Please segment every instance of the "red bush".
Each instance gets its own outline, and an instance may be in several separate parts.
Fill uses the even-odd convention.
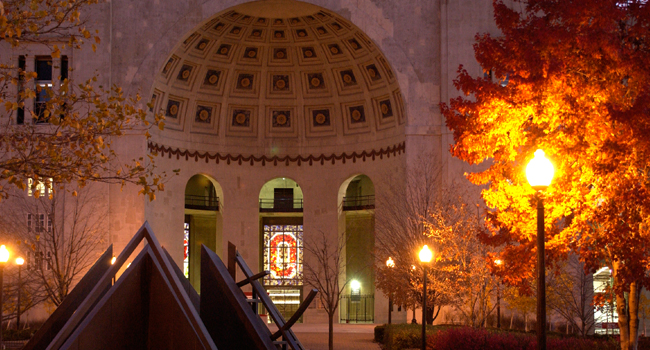
[[[537,348],[537,340],[535,335],[490,331],[483,329],[478,329],[466,327],[462,328],[456,328],[440,331],[432,335],[427,338],[427,346],[429,349],[442,350],[472,350],[476,349],[495,350],[533,350]],[[618,349],[618,344],[614,342],[575,338],[547,338],[547,348],[555,350],[614,350]]]

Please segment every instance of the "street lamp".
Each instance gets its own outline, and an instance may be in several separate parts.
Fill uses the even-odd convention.
[[[15,261],[18,266],[18,280],[17,301],[17,315],[16,326],[16,330],[19,330],[20,320],[21,311],[20,309],[21,305],[20,301],[22,284],[21,275],[21,270],[23,263],[24,265],[24,260],[22,257],[18,257]]]
[[[9,259],[10,254],[5,245],[1,245],[0,248],[0,349],[4,348],[3,347],[2,330],[2,322],[3,314],[2,316],[3,304],[3,280],[4,268],[6,264]]]
[[[423,265],[423,293],[422,324],[422,345],[421,350],[426,350],[426,335],[425,337],[426,329],[426,312],[427,290],[427,264],[431,261],[433,254],[426,244],[419,253],[419,257]]]
[[[546,318],[545,277],[545,261],[544,246],[545,242],[544,235],[544,209],[542,192],[549,186],[553,178],[554,172],[554,168],[551,162],[546,158],[543,150],[539,149],[534,152],[534,157],[529,163],[526,168],[526,175],[529,183],[537,192],[536,196],[537,202],[537,251],[538,255],[537,274],[537,330],[538,349],[542,350],[546,350],[546,332],[545,328]]]
[[[499,329],[501,328],[501,324],[500,320],[501,318],[500,305],[500,283],[501,282],[497,281],[497,328]],[[499,259],[494,260],[495,265],[500,266],[503,262]]]
[[[389,292],[389,303],[388,322],[389,326],[391,324],[392,304],[392,292]],[[390,256],[386,262],[386,266],[390,269],[394,268],[395,266],[395,264],[392,258]]]

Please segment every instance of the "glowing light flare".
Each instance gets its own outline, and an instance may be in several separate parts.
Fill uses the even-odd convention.
[[[390,268],[396,267],[395,266],[395,264],[392,258],[393,257],[389,257],[387,261],[386,262],[386,266]]]
[[[0,248],[0,263],[5,263],[9,260],[10,254],[5,245],[1,245]]]
[[[351,290],[356,293],[358,293],[359,292],[361,287],[361,283],[357,280],[352,280],[350,283]]]
[[[419,253],[419,257],[422,263],[429,263],[432,259],[433,255],[432,251],[429,249],[427,245],[424,245],[422,249]]]
[[[22,266],[23,265],[25,261],[22,257],[18,257],[17,259],[16,257],[15,263],[20,266]]]
[[[497,259],[494,261],[495,265],[499,266],[502,265],[503,262],[501,261],[503,260]]]
[[[536,190],[545,190],[550,184],[554,175],[554,169],[553,165],[548,158],[546,158],[543,150],[539,149],[534,152],[534,158],[529,163],[526,168],[526,176],[531,186]]]
[[[114,255],[111,260],[111,265],[114,265],[116,261],[116,257]]]

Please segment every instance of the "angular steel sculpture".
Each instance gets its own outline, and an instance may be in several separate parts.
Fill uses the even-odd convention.
[[[257,280],[262,274],[253,275],[237,253],[237,263],[246,275],[246,280],[236,284],[229,270],[215,253],[202,246],[201,299],[166,250],[161,247],[146,221],[111,266],[112,246],[106,251],[25,347],[30,350],[51,349],[97,350],[110,349],[192,349],[216,350],[218,345],[221,349],[271,350],[284,349],[288,345],[295,350],[304,349],[290,329],[293,318],[287,322],[280,318],[276,322],[281,329],[273,335],[251,306],[240,288],[250,282],[265,306],[279,314]],[[116,275],[143,240],[148,243],[115,282]],[[317,292],[313,291],[301,307],[304,311]]]

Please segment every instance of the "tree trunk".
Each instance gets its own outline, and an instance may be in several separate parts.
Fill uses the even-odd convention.
[[[432,325],[435,320],[438,316],[441,308],[441,306],[437,306],[437,313],[436,310],[436,306],[432,306],[434,307],[427,307],[426,314],[426,323],[430,325]]]
[[[524,314],[524,315],[525,331],[528,332],[528,323],[527,314]]]
[[[334,312],[330,313],[328,313],[328,319],[329,333],[328,338],[329,350],[333,350],[334,349],[333,342],[334,339],[333,334],[333,328]]]
[[[511,312],[511,316],[510,325],[509,329],[512,329],[513,327],[514,312]]]
[[[630,287],[629,300],[629,305],[628,309],[629,313],[629,325],[630,333],[629,337],[630,341],[630,348],[636,350],[638,345],[639,318],[638,316],[640,295],[642,287],[637,282],[633,282]]]
[[[619,292],[621,293],[616,293],[616,307],[618,315],[618,320],[620,332],[620,340],[621,350],[631,350],[630,344],[629,331],[629,321],[627,313],[626,302],[624,292]]]
[[[619,320],[620,340],[621,350],[637,350],[637,345],[639,321],[638,315],[639,307],[639,301],[641,289],[637,282],[631,282],[627,294],[627,299],[624,290],[615,294],[616,302],[616,308]],[[621,282],[617,278],[617,273],[619,265],[618,261],[614,261],[612,265],[613,269],[614,283],[616,285]]]

